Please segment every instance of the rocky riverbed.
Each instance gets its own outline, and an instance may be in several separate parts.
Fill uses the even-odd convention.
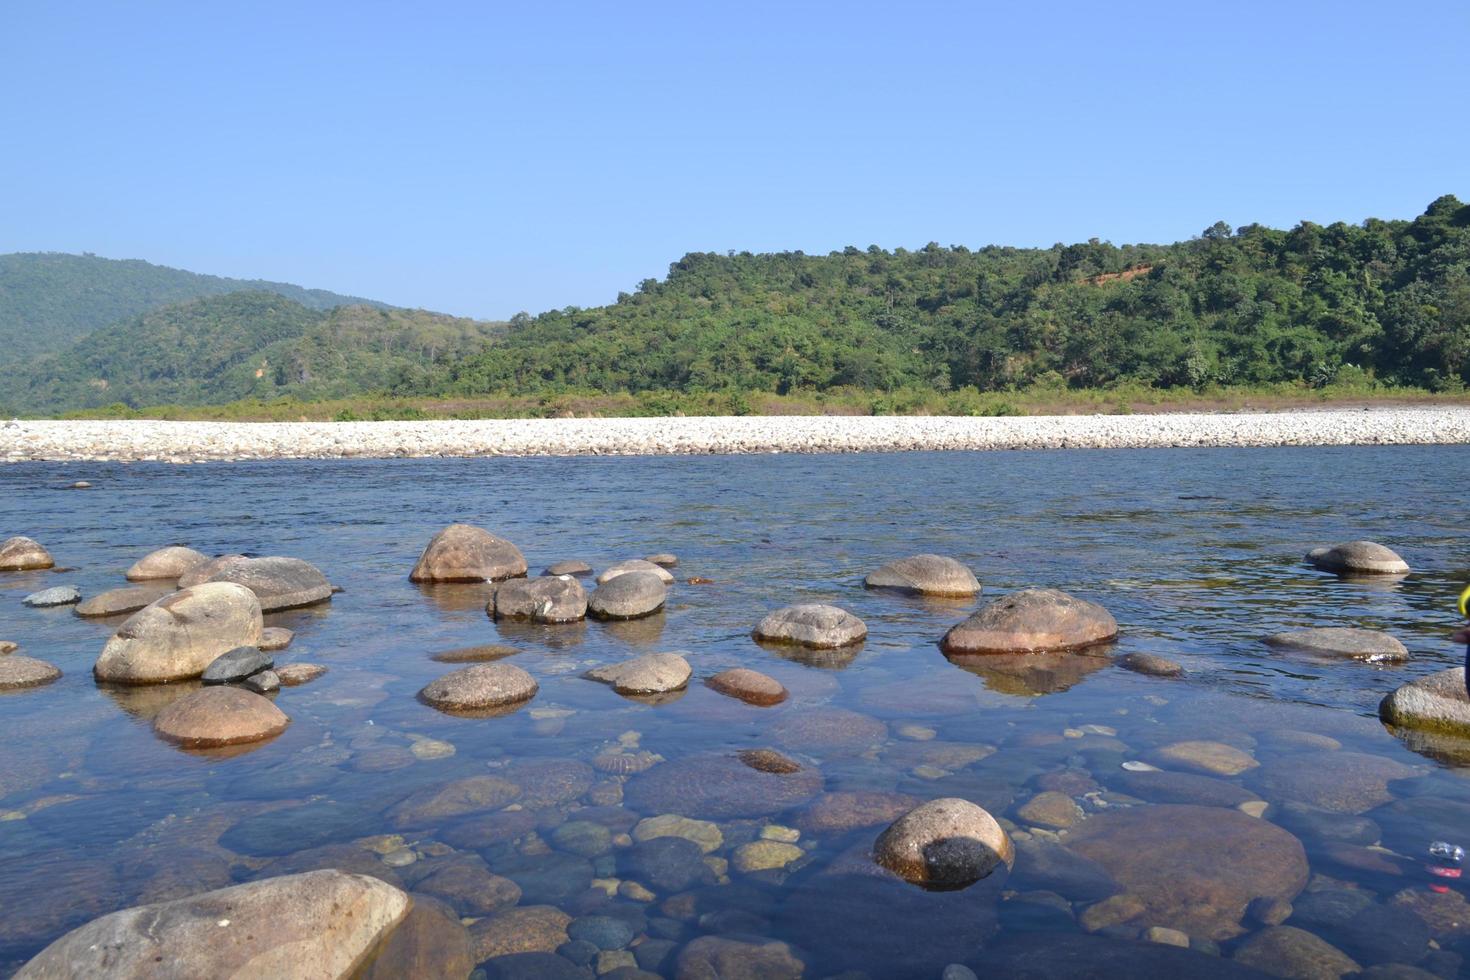
[[[76,460],[180,462],[304,458],[734,454],[782,452],[806,453],[1087,448],[1249,447],[1345,445],[1437,445],[1470,443],[1470,407],[1425,409],[1368,409],[1229,414],[1102,415],[1004,418],[823,416],[552,419],[459,421],[234,423],[147,421],[14,421],[0,428],[0,461]]]

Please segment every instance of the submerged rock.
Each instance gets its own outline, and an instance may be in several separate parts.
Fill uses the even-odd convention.
[[[753,632],[754,638],[761,642],[793,644],[814,649],[829,649],[853,645],[863,641],[867,634],[867,628],[861,619],[836,606],[817,604],[802,604],[781,609],[769,614],[758,623]]]
[[[27,595],[23,600],[24,605],[34,608],[50,608],[76,604],[81,601],[80,591],[74,586],[68,585],[53,587]]]
[[[500,584],[490,602],[487,610],[494,619],[530,620],[534,622],[550,624],[576,622],[584,619],[587,609],[587,593],[574,577],[568,575],[528,579],[513,579]]]
[[[986,810],[966,800],[955,798],[943,798],[924,803],[899,818],[880,835],[874,845],[874,857],[878,863],[911,883],[937,889],[963,888],[989,875],[1000,863],[1010,867],[1014,861],[1014,849],[1009,837]]]
[[[580,577],[590,575],[594,569],[587,562],[579,560],[562,560],[545,567],[542,574],[548,576],[570,575]]]
[[[703,853],[708,854],[717,850],[723,845],[723,835],[718,825],[713,822],[693,819],[675,814],[664,814],[639,821],[630,833],[634,841],[642,842],[661,837],[676,837],[691,841],[697,845]]]
[[[630,660],[589,670],[585,676],[590,679],[609,684],[621,695],[647,695],[677,690],[686,686],[692,672],[690,666],[682,656],[674,653],[654,653],[644,655]]]
[[[596,581],[600,586],[619,576],[634,572],[641,572],[653,574],[666,586],[674,583],[674,577],[665,567],[643,559],[629,559],[612,564],[596,577]]]
[[[535,953],[550,954],[569,939],[567,928],[572,918],[556,907],[548,905],[529,905],[502,910],[472,925],[470,929],[472,947],[476,959],[481,961],[518,954]]]
[[[661,579],[652,573],[641,571],[631,571],[616,576],[599,585],[588,599],[588,612],[597,618],[619,620],[640,618],[651,615],[662,608],[667,598],[667,588]]]
[[[226,684],[241,681],[252,675],[274,667],[274,658],[268,654],[253,646],[241,646],[228,651],[213,660],[205,669],[200,678],[201,682],[206,685]]]
[[[281,627],[264,627],[262,632],[258,647],[262,651],[273,652],[288,648],[293,641],[295,633],[291,630]]]
[[[262,629],[262,614],[259,601],[251,590],[233,583],[208,583],[169,594],[129,617],[104,647],[93,669],[98,681],[126,684],[164,683],[198,677],[216,657],[236,647],[257,645]]]
[[[130,614],[140,610],[174,591],[170,586],[147,585],[126,587],[105,591],[80,603],[75,610],[76,615],[89,618]]]
[[[824,707],[784,713],[770,729],[771,733],[780,744],[794,750],[836,755],[859,755],[882,742],[887,737],[887,726],[879,720],[844,708]]]
[[[1185,672],[1181,665],[1172,660],[1152,654],[1135,652],[1126,655],[1119,659],[1118,664],[1128,670],[1141,674],[1160,677],[1181,677]]]
[[[507,907],[514,906],[520,900],[521,890],[513,881],[494,874],[476,857],[469,860],[454,860],[442,865],[414,885],[414,889],[442,900],[462,916],[483,916]]]
[[[190,570],[180,577],[179,584],[182,589],[210,582],[230,582],[249,588],[258,597],[263,612],[273,612],[309,606],[329,601],[333,594],[333,587],[316,567],[301,559],[277,556],[250,558],[234,554],[213,559]]]
[[[274,670],[282,686],[293,687],[307,683],[320,677],[327,672],[328,668],[322,665],[305,663],[287,664]]]
[[[665,763],[631,778],[625,787],[624,802],[629,809],[646,814],[680,814],[701,819],[719,820],[770,815],[805,804],[821,791],[824,781],[818,772],[808,769],[788,774],[776,774],[758,771],[728,755],[695,755]]]
[[[1376,630],[1332,627],[1301,630],[1268,636],[1264,641],[1267,645],[1277,649],[1300,652],[1322,656],[1339,657],[1372,662],[1389,662],[1406,660],[1409,655],[1404,645],[1390,634]]]
[[[410,580],[416,582],[471,582],[498,581],[525,575],[528,569],[524,556],[514,544],[483,529],[466,524],[452,524],[433,537],[410,574]]]
[[[918,806],[921,802],[917,797],[896,793],[869,791],[838,791],[824,794],[796,817],[795,826],[804,833],[809,835],[842,834],[858,828],[878,826],[890,823]]]
[[[865,585],[870,588],[891,589],[915,594],[946,597],[970,597],[980,594],[982,586],[971,570],[955,559],[933,554],[921,554],[888,563],[866,577]]]
[[[401,830],[433,827],[450,818],[499,810],[522,797],[522,787],[514,782],[497,776],[481,775],[468,777],[417,791],[389,809],[386,815],[392,826]]]
[[[806,967],[794,950],[784,942],[750,937],[702,936],[688,943],[680,952],[675,962],[675,980],[737,980],[800,980]]]
[[[1273,975],[1230,959],[1165,944],[1093,935],[1041,932],[1011,934],[985,949],[975,963],[982,976],[1047,980],[1097,980],[1101,978],[1127,978],[1133,980],[1266,980]]]
[[[1419,678],[1397,688],[1380,702],[1379,715],[1384,722],[1400,728],[1438,733],[1470,739],[1470,698],[1467,694],[1465,667],[1456,667]]]
[[[1403,575],[1410,571],[1409,566],[1399,555],[1390,549],[1374,542],[1359,540],[1336,545],[1315,548],[1307,554],[1306,560],[1317,568],[1342,575]]]
[[[62,672],[54,666],[44,661],[26,656],[13,654],[0,658],[0,691],[20,690],[49,684],[62,676]]]
[[[1247,939],[1232,955],[1233,960],[1282,977],[1309,977],[1315,980],[1334,980],[1350,973],[1357,973],[1362,967],[1343,952],[1312,933],[1292,926],[1276,925],[1262,930]]]
[[[769,706],[781,703],[788,697],[788,692],[777,680],[765,674],[746,668],[737,668],[724,671],[706,679],[706,685],[717,692],[757,706]]]
[[[1246,907],[1257,897],[1292,901],[1307,883],[1308,865],[1302,845],[1294,836],[1270,823],[1231,809],[1182,805],[1155,805],[1125,809],[1110,809],[1094,815],[1069,832],[1067,848],[1101,866],[1126,891],[1144,901],[1148,923],[1181,930],[1190,935],[1218,941],[1239,935]]]
[[[521,668],[505,663],[479,664],[454,671],[430,683],[421,690],[419,696],[426,703],[443,711],[474,711],[495,709],[518,705],[534,697],[540,687],[535,679]]]
[[[1149,753],[1148,759],[1155,764],[1164,767],[1189,770],[1210,775],[1234,776],[1259,766],[1258,762],[1249,754],[1232,746],[1218,742],[1201,740],[1186,740],[1162,746]]]
[[[154,732],[162,738],[186,748],[210,748],[254,742],[270,738],[285,730],[290,719],[266,697],[236,687],[222,686],[202,689],[184,696],[163,709],[154,719]]]
[[[788,774],[801,771],[801,765],[783,754],[771,749],[746,749],[736,753],[736,757],[745,765],[762,772],[781,774]]]
[[[54,559],[39,543],[27,537],[17,536],[0,543],[0,571],[20,571],[45,569],[54,567]]]
[[[140,559],[127,570],[125,576],[128,581],[176,580],[194,568],[209,560],[206,556],[190,548],[179,546],[169,546],[157,550]]]
[[[1117,622],[1103,607],[1052,589],[1025,589],[994,601],[948,632],[939,644],[946,654],[992,654],[1050,652],[1080,649],[1112,641],[1118,634]]]
[[[416,894],[409,915],[391,934],[359,980],[400,980],[423,977],[468,977],[477,961],[472,953],[469,935],[455,911],[443,902],[423,894]]]
[[[1273,759],[1254,773],[1254,782],[1269,800],[1305,803],[1338,813],[1358,814],[1394,799],[1387,785],[1394,780],[1410,778],[1420,774],[1419,770],[1389,758],[1357,752],[1336,751],[1295,753]]]
[[[130,908],[101,917],[57,939],[21,969],[19,978],[80,977],[144,978],[173,977],[274,976],[350,977],[363,966],[379,943],[407,914],[412,902],[404,892],[377,879],[330,870],[266,879],[159,904]]]
[[[675,554],[666,552],[645,555],[643,560],[665,568],[676,568],[679,564],[679,559]]]

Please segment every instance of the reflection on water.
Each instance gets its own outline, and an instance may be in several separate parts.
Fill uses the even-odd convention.
[[[1446,638],[1469,557],[1462,518],[1470,455],[1449,447],[875,456],[257,463],[222,466],[23,465],[0,469],[0,529],[37,538],[75,572],[0,575],[0,636],[65,672],[52,686],[0,696],[0,975],[64,931],[112,909],[322,866],[371,873],[413,892],[439,919],[394,934],[380,962],[451,974],[508,952],[532,949],[586,971],[628,964],[669,977],[717,954],[775,971],[800,961],[805,975],[934,976],[955,961],[992,975],[1060,975],[1081,962],[1106,975],[1232,976],[1296,933],[1265,934],[1272,916],[1331,945],[1357,967],[1409,964],[1434,976],[1457,976],[1470,952],[1470,910],[1457,890],[1430,892],[1421,865],[1431,839],[1470,844],[1470,750],[1452,739],[1385,733],[1373,709],[1395,684],[1460,662]],[[193,686],[99,688],[89,668],[116,623],[20,606],[25,593],[72,582],[90,596],[115,586],[140,554],[179,541],[204,551],[298,555],[346,589],[329,605],[267,617],[298,635],[276,661],[323,663],[329,673],[274,699],[293,721],[281,736],[239,752],[185,753],[153,737],[151,719]],[[666,610],[645,620],[553,626],[491,621],[488,585],[411,585],[407,571],[435,531],[462,519],[516,540],[534,569],[573,553],[597,566],[663,549],[682,559]],[[917,800],[970,798],[998,817],[1017,843],[1017,865],[960,892],[931,894],[886,877],[868,858],[876,834]],[[935,642],[980,603],[1025,586],[1057,587],[1108,607],[1124,630],[1114,648],[1043,657],[943,657]],[[448,716],[418,702],[417,691],[458,663],[512,661],[538,679],[537,698],[497,717]],[[798,602],[834,602],[867,622],[867,643],[831,652],[755,644],[749,630],[768,611]],[[1316,626],[1384,628],[1406,643],[1412,658],[1396,667],[1279,656],[1259,642],[1271,633]],[[986,591],[976,602],[923,599],[863,588],[862,577],[888,560],[924,552],[952,555],[974,568]],[[648,650],[683,650],[695,672],[688,689],[655,700],[622,698],[584,673]],[[1338,579],[1302,563],[1311,546],[1367,537],[1395,546],[1416,570],[1400,581]],[[777,707],[753,707],[705,688],[703,678],[738,665],[769,673],[791,692]],[[1141,651],[1182,664],[1181,681],[1128,673],[1115,660]],[[1150,928],[1180,929],[1193,950],[1139,942]],[[1436,474],[1377,494],[1383,472]],[[83,478],[96,485],[88,494],[51,494],[43,488]],[[751,770],[740,754],[780,760],[779,773]]]

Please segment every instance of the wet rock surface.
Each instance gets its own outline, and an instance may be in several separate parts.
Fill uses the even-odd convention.
[[[999,865],[1013,864],[1014,850],[1010,838],[987,811],[966,800],[946,798],[922,804],[899,818],[879,836],[874,846],[874,857],[879,864],[912,883],[939,889],[962,888],[988,875]]]
[[[289,722],[287,716],[269,700],[259,694],[233,687],[216,687],[199,690],[186,695],[162,710],[154,720],[154,731],[159,737],[187,748],[210,748],[261,741],[272,737],[285,730]]]
[[[1442,734],[1454,737],[1470,739],[1470,697],[1467,693],[1464,667],[1456,667],[1416,679],[1400,686],[1382,700],[1379,706],[1379,716],[1389,724],[1411,730]]]
[[[1393,798],[1388,785],[1396,780],[1411,778],[1419,774],[1419,770],[1399,762],[1379,756],[1354,752],[1297,753],[1280,757],[1265,765],[1253,775],[1252,782],[1267,798],[1308,804],[1337,813],[1358,814],[1388,802]]]
[[[768,815],[801,806],[822,790],[823,781],[819,773],[809,770],[786,774],[765,773],[751,768],[734,758],[722,755],[701,755],[668,762],[631,778],[625,788],[624,805],[647,815],[674,813],[701,819],[714,820]]]
[[[940,646],[946,654],[1013,654],[1076,650],[1105,643],[1115,638],[1118,632],[1116,621],[1103,607],[1052,589],[1024,589],[991,603],[945,634]]]
[[[759,641],[777,644],[790,644],[813,649],[828,649],[850,646],[861,642],[867,635],[867,627],[860,619],[846,611],[834,606],[818,604],[803,604],[778,610],[768,615],[756,625],[753,636]]]
[[[787,689],[771,676],[746,668],[734,668],[714,675],[706,679],[706,685],[717,692],[757,706],[769,706],[781,703],[788,697]]]
[[[1306,560],[1319,569],[1343,575],[1403,575],[1410,571],[1409,566],[1397,553],[1382,545],[1369,541],[1359,540],[1331,546],[1324,546],[1314,549],[1307,554]]]
[[[201,682],[206,685],[231,683],[241,681],[253,674],[271,668],[274,664],[274,658],[257,647],[248,646],[234,648],[214,659],[205,669],[200,678]]]

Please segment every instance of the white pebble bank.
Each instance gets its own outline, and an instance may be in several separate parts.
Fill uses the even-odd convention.
[[[248,459],[761,453],[776,452],[818,453],[959,450],[1449,444],[1470,444],[1470,407],[1387,408],[1269,413],[1105,415],[991,418],[827,416],[705,417],[435,421],[237,423],[145,421],[23,421],[0,425],[0,461],[70,460],[187,462]]]

